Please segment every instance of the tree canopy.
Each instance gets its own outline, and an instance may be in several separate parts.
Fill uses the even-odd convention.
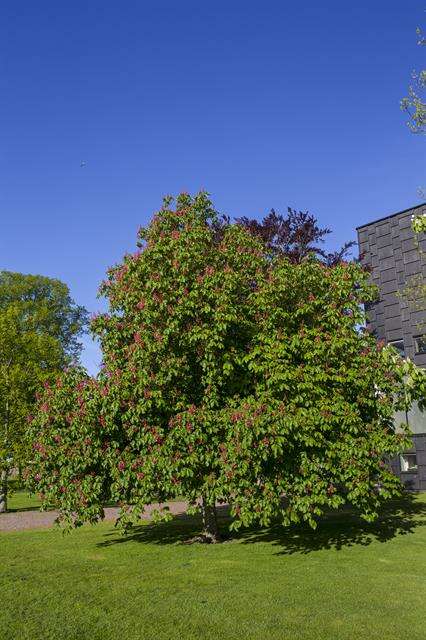
[[[7,508],[7,477],[12,467],[20,466],[28,461],[27,416],[31,413],[35,400],[35,395],[41,384],[60,371],[66,364],[70,364],[78,356],[80,348],[77,338],[82,331],[86,322],[86,310],[74,304],[70,297],[68,287],[60,281],[40,276],[1,271],[0,276],[0,473],[1,477],[0,496],[0,511]]]
[[[346,242],[337,252],[326,252],[322,246],[327,236],[331,233],[331,229],[319,226],[316,217],[308,212],[298,211],[288,207],[286,216],[273,210],[260,221],[246,217],[237,218],[236,222],[245,227],[251,234],[260,238],[266,250],[273,256],[284,255],[292,262],[299,262],[310,256],[314,256],[323,261],[330,266],[337,264],[347,257],[348,252],[357,243],[353,242]]]
[[[105,500],[117,500],[121,506],[120,524],[126,527],[137,521],[146,504],[183,495],[195,510],[200,500],[208,539],[217,539],[215,504],[229,502],[235,528],[258,522],[267,525],[277,517],[285,524],[302,520],[314,527],[323,510],[350,504],[367,520],[373,520],[382,501],[398,493],[401,485],[384,462],[408,445],[406,427],[395,433],[394,411],[408,406],[423,382],[422,376],[408,389],[403,362],[360,327],[363,322],[362,302],[372,301],[376,294],[360,264],[341,261],[330,266],[310,252],[297,262],[280,252],[273,256],[266,242],[244,224],[222,224],[205,192],[192,197],[182,193],[174,208],[169,198],[147,228],[139,229],[139,249],[110,270],[100,290],[109,300],[109,312],[93,319],[92,330],[102,343],[103,369],[96,379],[89,378],[81,369],[72,368],[44,390],[30,428],[34,444],[34,463],[29,471],[29,485],[40,492],[46,504],[57,504],[62,522],[73,526],[102,517]]]
[[[408,114],[409,118],[407,124],[412,132],[423,134],[426,132],[426,104],[425,100],[426,80],[426,68],[419,71],[412,71],[412,81],[408,89],[408,95],[401,100],[401,108]],[[421,29],[417,27],[417,44],[420,46],[425,46],[426,42]]]
[[[71,298],[68,286],[59,280],[40,275],[24,274],[2,270],[0,274],[0,312],[14,307],[16,318],[23,331],[34,331],[41,335],[48,336],[59,342],[61,363],[64,364],[78,358],[81,351],[81,344],[79,339],[87,323],[88,315],[84,307],[76,304]]]
[[[413,276],[409,277],[403,291],[403,295],[408,301],[411,307],[415,311],[426,312],[426,284],[423,272],[425,261],[425,252],[423,249],[426,230],[426,213],[412,216],[412,228],[415,234],[415,238],[414,242],[419,254],[420,264],[420,273]],[[426,321],[424,317],[418,326],[420,331],[425,332],[426,328]]]

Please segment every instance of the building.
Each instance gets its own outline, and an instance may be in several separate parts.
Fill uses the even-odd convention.
[[[419,247],[415,243],[415,235],[411,228],[412,215],[426,213],[426,203],[415,207],[387,216],[361,226],[357,228],[360,254],[362,263],[370,268],[372,281],[379,289],[379,300],[366,309],[368,324],[378,339],[393,345],[402,355],[410,357],[418,366],[426,367],[426,308],[413,308],[404,297],[403,290],[412,278],[426,278],[426,253],[422,257],[420,251],[426,252],[426,237],[420,238]],[[413,447],[397,460],[392,461],[392,468],[410,490],[426,490],[426,415],[415,407],[406,415],[397,416],[399,421],[407,421],[413,433]]]

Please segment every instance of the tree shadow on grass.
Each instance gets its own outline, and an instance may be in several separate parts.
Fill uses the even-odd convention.
[[[201,532],[202,522],[200,516],[189,516],[185,514],[179,514],[173,516],[172,520],[168,522],[153,523],[146,521],[141,525],[133,526],[128,533],[122,534],[116,530],[105,534],[105,540],[97,545],[102,547],[132,542],[152,543],[162,545],[168,545],[186,542]],[[221,530],[227,531],[230,521],[226,518],[220,517]]]
[[[32,505],[34,506],[20,507],[15,507],[11,508],[9,507],[5,513],[12,514],[12,513],[29,512],[34,511],[39,512],[40,510],[40,505]],[[45,511],[49,511],[54,509],[54,507],[47,509]]]
[[[379,518],[373,523],[367,523],[349,508],[327,514],[324,518],[320,519],[316,530],[312,530],[308,525],[301,525],[285,528],[278,525],[259,530],[246,530],[240,533],[240,540],[245,544],[260,542],[267,542],[280,547],[279,554],[291,554],[298,553],[307,554],[314,551],[329,549],[339,550],[355,546],[368,546],[374,542],[385,543],[396,537],[413,534],[418,527],[426,527],[426,504],[409,495],[398,501],[394,501],[382,509]]]
[[[278,524],[263,528],[257,527],[243,529],[237,532],[229,531],[230,518],[227,507],[218,507],[219,522],[224,541],[238,541],[242,544],[269,543],[279,547],[278,553],[286,555],[297,553],[306,554],[316,551],[327,549],[339,550],[356,546],[367,546],[374,542],[384,543],[396,537],[412,534],[419,527],[426,527],[426,502],[419,500],[414,495],[407,495],[400,500],[391,502],[383,508],[377,521],[371,524],[367,523],[349,509],[345,509],[325,515],[318,523],[317,529],[313,530],[307,525],[284,527]],[[168,545],[186,542],[201,531],[201,518],[181,514],[174,517],[171,522],[154,524],[148,523],[133,528],[124,536],[115,531],[106,535],[106,539],[98,546],[107,546],[126,543],[131,541],[135,542]]]

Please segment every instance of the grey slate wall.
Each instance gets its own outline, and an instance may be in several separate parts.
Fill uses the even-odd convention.
[[[367,310],[369,323],[379,339],[383,339],[387,342],[403,339],[406,353],[418,366],[426,366],[426,354],[416,354],[413,337],[420,334],[419,324],[426,321],[426,312],[412,310],[404,298],[398,295],[411,277],[420,274],[426,278],[426,262],[421,260],[414,242],[414,234],[411,228],[411,215],[426,212],[426,204],[424,204],[358,228],[359,248],[363,263],[372,269],[372,280],[379,288],[380,300]],[[422,238],[420,242],[422,250],[426,252],[426,238]]]
[[[360,253],[363,264],[371,268],[371,280],[379,287],[379,300],[367,309],[368,323],[378,339],[383,339],[387,342],[403,340],[406,354],[419,366],[426,366],[426,354],[420,354],[415,351],[414,337],[425,332],[426,310],[414,311],[400,293],[412,276],[420,275],[426,277],[426,261],[420,257],[414,241],[415,236],[411,228],[411,216],[426,212],[426,203],[362,226],[357,229]],[[424,413],[412,411],[407,416],[410,426],[414,432],[413,445],[417,460],[417,470],[402,472],[399,458],[394,459],[391,464],[392,468],[409,490],[426,490],[426,417]],[[426,237],[420,240],[420,249],[426,253]]]

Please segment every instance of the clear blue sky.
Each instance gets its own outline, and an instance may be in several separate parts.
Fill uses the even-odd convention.
[[[322,224],[332,226],[334,245],[353,238],[356,225],[420,202],[416,187],[425,183],[426,141],[408,132],[398,102],[405,93],[412,68],[421,68],[425,51],[416,46],[415,26],[426,25],[425,2],[382,0],[303,2],[222,0],[195,2],[188,0],[35,2],[2,0],[0,11],[0,216],[0,268],[56,276],[69,284],[74,299],[92,311],[103,307],[95,293],[107,267],[134,247],[136,230],[157,209],[164,194],[207,188],[219,209],[232,215],[261,216],[272,207],[285,210],[288,205],[315,213]],[[99,356],[88,340],[83,360],[93,372]]]

